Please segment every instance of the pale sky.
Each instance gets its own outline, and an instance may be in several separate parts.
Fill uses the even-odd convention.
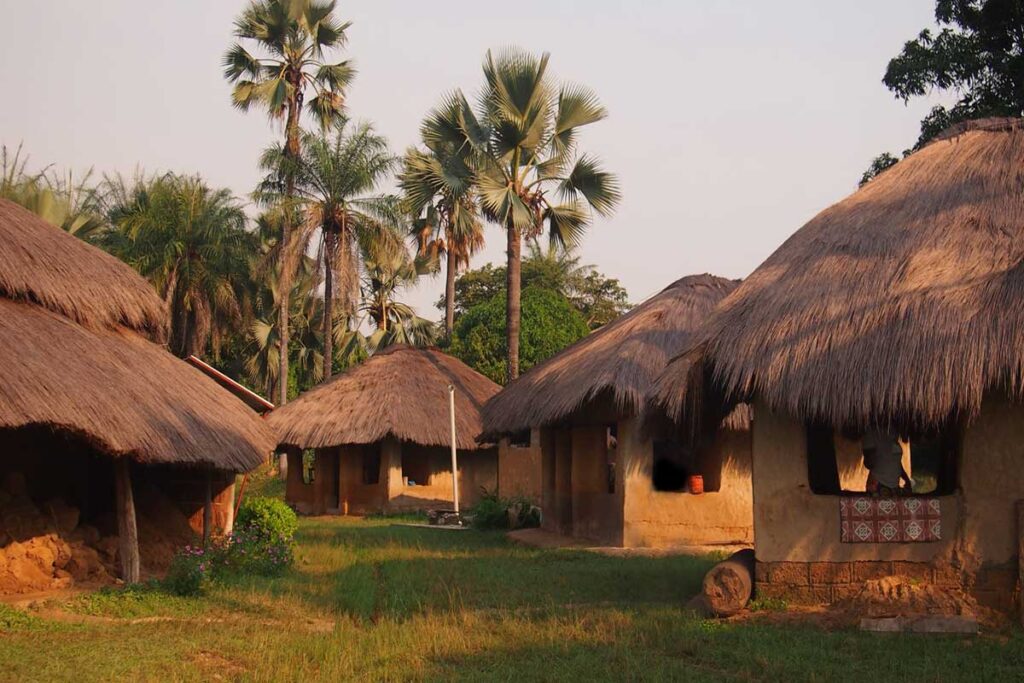
[[[510,45],[552,53],[551,67],[558,77],[592,86],[610,111],[610,118],[588,129],[582,143],[620,177],[625,198],[615,217],[594,224],[581,250],[583,260],[622,280],[636,303],[683,275],[704,272],[743,278],[814,214],[853,191],[860,175],[877,152],[902,150],[916,141],[919,120],[936,100],[899,103],[880,83],[887,61],[933,19],[934,0],[862,0],[856,3],[815,0],[744,1],[650,0],[522,0],[518,2],[365,0],[339,3],[339,16],[353,21],[347,53],[360,69],[349,98],[350,115],[372,120],[398,153],[416,140],[419,121],[444,91],[457,87],[473,93],[481,81],[480,63],[486,49]],[[246,197],[258,179],[257,155],[281,133],[259,112],[244,114],[232,108],[219,61],[232,40],[232,20],[246,4],[241,0],[178,0],[171,2],[128,0],[0,0],[5,35],[0,44],[0,144],[23,144],[35,168],[45,164],[100,173],[168,170],[202,174],[210,184]],[[443,292],[443,278],[428,279],[404,297],[429,318],[439,317],[431,305]],[[504,234],[491,225],[486,249],[474,259],[473,266],[504,260]]]

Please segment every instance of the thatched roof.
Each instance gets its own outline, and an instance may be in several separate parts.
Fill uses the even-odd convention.
[[[122,325],[136,330],[157,333],[164,329],[166,316],[164,304],[150,285],[129,266],[112,256],[59,229],[55,229],[24,208],[8,200],[0,200],[0,296],[39,304],[80,324],[92,327],[107,327]]]
[[[370,444],[390,437],[427,446],[450,446],[449,398],[448,385],[455,386],[457,447],[461,449],[477,449],[476,435],[481,431],[480,409],[484,402],[498,391],[499,386],[456,359],[437,350],[395,346],[377,353],[364,362],[301,395],[295,400],[269,414],[266,421],[276,431],[279,444],[303,448],[318,448],[349,444]]]
[[[242,472],[258,466],[274,448],[270,430],[247,406],[197,370],[125,325],[145,330],[163,327],[162,308],[155,295],[145,294],[149,284],[128,268],[100,251],[69,236],[9,202],[0,202],[0,282],[0,356],[3,360],[0,387],[0,429],[14,429],[38,425],[82,439],[109,456],[131,458],[141,462],[205,465]],[[112,288],[108,292],[96,291],[96,283]]]
[[[527,429],[561,422],[590,401],[605,393],[609,394],[621,415],[630,415],[639,413],[652,383],[671,357],[685,349],[693,333],[720,301],[736,288],[738,282],[707,274],[684,277],[621,317],[594,332],[531,370],[509,384],[484,406],[484,436],[490,438]]]
[[[977,414],[984,393],[995,388],[1022,398],[1024,363],[1024,122],[1018,119],[992,119],[957,127],[893,167],[844,200],[822,212],[791,237],[743,282],[713,315],[692,353],[669,366],[653,398],[678,416],[687,402],[679,397],[707,392],[736,401],[759,395],[773,409],[839,426],[863,426],[874,423],[906,428],[925,428]]]

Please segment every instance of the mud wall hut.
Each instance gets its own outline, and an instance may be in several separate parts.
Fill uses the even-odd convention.
[[[752,538],[749,425],[740,419],[709,428],[694,445],[681,442],[670,425],[647,424],[641,414],[653,381],[674,355],[684,350],[695,329],[738,283],[710,275],[683,277],[646,302],[513,381],[484,406],[484,438],[526,441],[540,450],[540,483],[544,529],[561,534],[615,546],[640,547],[749,543]],[[696,476],[702,477],[704,493],[693,493],[692,484]],[[516,448],[509,448],[507,456],[517,458]]]
[[[285,499],[302,514],[357,514],[450,508],[454,497],[450,451],[449,384],[455,388],[456,426],[460,506],[469,507],[479,500],[482,489],[494,490],[497,479],[496,447],[477,444],[475,437],[481,430],[480,407],[498,390],[498,386],[460,361],[435,350],[396,345],[375,354],[366,361],[333,378],[271,413],[267,419],[289,461]]]
[[[806,603],[833,603],[865,589],[867,580],[908,576],[917,584],[964,589],[984,605],[1010,610],[1020,560],[1020,501],[1024,499],[1024,406],[1024,193],[1020,190],[1024,156],[1024,125],[1020,119],[989,119],[955,127],[803,226],[760,266],[714,314],[694,351],[668,368],[654,399],[684,422],[724,401],[747,400],[754,402],[753,450],[755,539],[758,593]],[[914,483],[909,493],[865,496],[864,435],[876,430],[899,440],[902,461]]]
[[[130,582],[165,565],[177,544],[195,539],[189,520],[212,533],[214,523],[226,519],[235,473],[255,468],[273,448],[271,433],[248,407],[157,343],[165,334],[166,316],[163,304],[149,284],[126,264],[45,222],[12,202],[0,199],[0,455],[0,592],[34,591],[67,585],[74,581],[100,581],[118,575]]]

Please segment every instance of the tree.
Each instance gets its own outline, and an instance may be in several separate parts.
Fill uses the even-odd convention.
[[[96,189],[90,184],[91,170],[80,180],[76,180],[71,172],[60,178],[48,167],[37,173],[28,173],[27,168],[28,158],[21,156],[21,145],[12,154],[6,146],[0,147],[0,198],[8,199],[22,206],[49,223],[88,242],[97,236],[108,227],[98,203]]]
[[[141,179],[130,185],[119,178],[107,180],[108,194],[112,202],[108,215],[112,228],[100,238],[99,245],[134,267],[152,283],[167,305],[170,319],[170,350],[178,356],[204,355],[209,348],[215,358],[219,356],[221,342],[233,329],[244,321],[252,258],[257,250],[257,237],[246,230],[246,218],[241,205],[227,189],[211,190],[201,178],[168,174],[151,179]]]
[[[315,242],[324,273],[323,358],[323,375],[325,379],[332,376],[334,333],[336,323],[335,298],[340,293],[345,304],[343,314],[351,315],[358,286],[359,254],[368,251],[385,252],[403,249],[400,207],[398,197],[374,193],[398,160],[389,151],[386,139],[376,133],[368,122],[351,125],[344,117],[336,123],[332,135],[303,133],[300,153],[294,161],[288,157],[286,147],[278,145],[270,148],[264,154],[260,165],[271,173],[258,192],[262,200],[272,202],[285,199],[276,195],[280,187],[276,180],[282,167],[293,164],[295,207],[301,208],[303,219],[291,248],[304,255]]]
[[[935,106],[921,122],[920,135],[912,150],[905,151],[904,156],[921,147],[949,126],[967,120],[992,116],[1021,116],[1024,111],[1024,0],[936,0],[935,19],[941,30],[936,34],[927,29],[905,44],[901,53],[890,61],[883,78],[884,85],[904,102],[937,91],[954,91],[958,98],[953,107]],[[876,158],[863,177],[869,180],[894,162],[895,156],[884,154]]]
[[[471,256],[484,246],[483,228],[473,188],[473,173],[467,156],[469,147],[454,146],[450,137],[437,134],[438,129],[458,127],[458,109],[456,101],[449,99],[444,106],[434,110],[422,124],[423,136],[427,151],[410,148],[406,153],[399,182],[413,218],[412,235],[416,240],[419,254],[436,260],[443,256],[446,262],[444,306],[445,314],[444,324],[445,338],[450,340],[454,323],[455,278],[459,267],[468,268]]]
[[[421,259],[412,259],[404,249],[396,251],[392,249],[380,250],[371,244],[363,256],[364,272],[362,283],[363,302],[359,309],[373,321],[376,330],[366,339],[368,353],[396,344],[407,344],[415,346],[427,346],[435,342],[435,325],[430,321],[417,316],[413,307],[397,299],[398,292],[414,284],[420,275],[426,271],[427,264]]]
[[[898,163],[899,159],[888,152],[884,152],[873,159],[870,166],[863,174],[858,184],[860,188],[889,168]]]
[[[475,188],[485,215],[506,229],[507,245],[506,289],[506,378],[518,377],[520,366],[521,248],[523,238],[537,238],[546,228],[550,239],[561,244],[576,244],[591,221],[591,209],[602,215],[611,215],[620,198],[617,180],[591,156],[577,152],[579,129],[606,118],[606,111],[592,91],[577,85],[556,85],[548,73],[549,54],[536,57],[514,48],[495,55],[488,51],[483,64],[485,83],[474,112],[461,92],[455,92],[443,106],[454,109],[458,126],[435,126],[424,131],[428,142],[469,149]]]
[[[566,298],[554,291],[529,286],[524,288],[522,300],[522,327],[521,346],[523,370],[527,370],[557,353],[570,344],[585,336],[589,331],[585,320]],[[489,301],[471,308],[457,321],[449,352],[499,384],[504,381],[507,338],[504,327],[506,321],[504,296],[498,295]]]
[[[528,255],[522,261],[522,283],[524,288],[533,287],[557,292],[568,299],[575,309],[583,316],[591,330],[597,329],[629,310],[628,293],[617,279],[606,277],[590,265],[580,265],[580,258],[571,251],[556,249],[543,250],[534,242],[530,242]],[[455,281],[455,308],[458,319],[467,310],[488,301],[498,294],[505,295],[505,267],[495,267],[490,263],[480,268],[467,271]],[[443,298],[436,305],[440,309],[444,304]]]
[[[335,1],[319,2],[312,0],[253,0],[235,22],[235,37],[253,45],[257,52],[252,54],[240,41],[229,48],[223,59],[225,79],[234,84],[232,99],[235,106],[244,111],[255,105],[266,109],[272,120],[285,122],[284,155],[295,161],[300,154],[300,120],[304,108],[325,128],[342,114],[345,91],[355,75],[354,67],[349,61],[326,62],[326,52],[344,46],[349,23],[334,19]],[[286,258],[280,262],[281,298],[279,326],[281,348],[288,349],[288,318],[293,262]],[[288,395],[288,353],[280,353],[279,405],[286,404]],[[284,163],[279,180],[284,198],[290,199],[294,193],[293,166]],[[283,255],[295,253],[289,247],[291,235],[290,215],[286,211],[281,240]],[[314,92],[314,97],[305,101],[308,91]]]

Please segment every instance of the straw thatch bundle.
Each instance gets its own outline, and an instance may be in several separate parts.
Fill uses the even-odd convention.
[[[1024,357],[1024,122],[1018,119],[990,119],[957,127],[887,171],[854,194],[818,215],[791,237],[730,296],[711,319],[693,352],[671,364],[655,390],[654,401],[679,417],[706,392],[735,401],[758,395],[773,409],[838,426],[864,426],[874,423],[909,429],[935,427],[949,420],[976,416],[985,392],[996,388],[1021,398]]]
[[[367,360],[309,391],[269,415],[267,421],[276,432],[279,444],[302,448],[321,448],[349,444],[371,444],[390,437],[427,446],[450,446],[449,398],[448,385],[455,386],[457,448],[470,450],[480,448],[474,437],[481,432],[480,408],[500,387],[459,361],[434,349],[394,346],[377,353]]]
[[[147,283],[124,264],[48,224],[16,205],[0,200],[0,357],[4,360],[0,392],[0,430],[40,425],[82,439],[111,457],[129,457],[140,462],[206,465],[228,470],[247,471],[259,465],[273,449],[273,437],[263,422],[244,404],[195,369],[136,332],[163,328],[162,305]]]
[[[67,233],[42,222],[37,216],[9,200],[0,199],[0,297],[36,303],[65,316],[80,324],[92,327],[107,327],[123,325],[132,329],[158,334],[163,332],[166,321],[165,307],[153,288],[127,264]]]
[[[586,337],[513,381],[484,406],[484,436],[490,438],[560,422],[600,395],[608,393],[621,415],[638,414],[652,383],[671,357],[686,347],[693,333],[721,300],[736,288],[738,282],[707,274],[683,277],[631,311]]]

